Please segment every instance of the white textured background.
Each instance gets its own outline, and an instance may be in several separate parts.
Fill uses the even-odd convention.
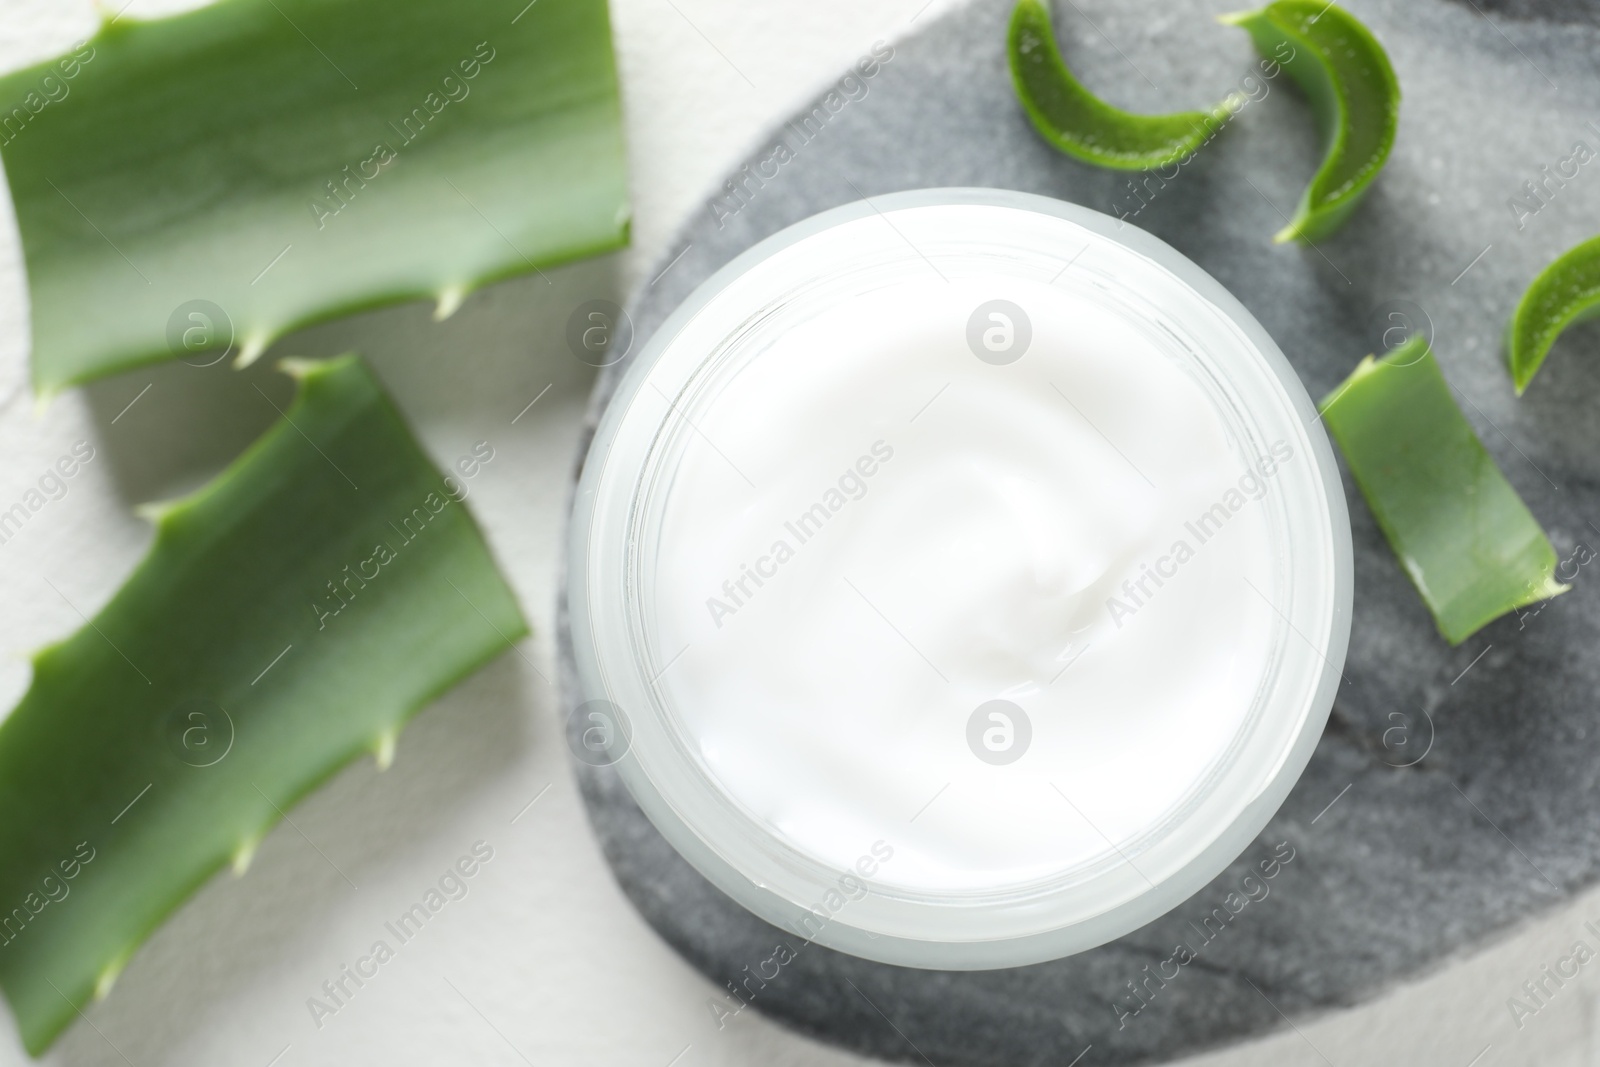
[[[472,485],[472,503],[537,632],[423,714],[402,737],[395,767],[380,776],[368,760],[340,774],[267,839],[247,877],[210,883],[138,952],[111,996],[57,1044],[47,1063],[108,1065],[430,1064],[781,1065],[860,1063],[746,1013],[719,1032],[706,1005],[715,991],[648,930],[615,887],[591,837],[570,771],[551,688],[555,561],[572,449],[591,373],[562,350],[559,331],[570,308],[593,295],[619,296],[664,255],[680,222],[761,132],[881,38],[893,41],[939,13],[944,0],[652,0],[612,0],[632,168],[635,243],[627,253],[554,272],[556,289],[513,280],[474,297],[452,321],[435,326],[420,305],[378,312],[290,337],[270,354],[331,354],[354,346],[366,352],[436,459],[447,463],[479,438],[493,441],[498,457]],[[94,441],[99,457],[0,554],[0,707],[9,707],[27,684],[26,653],[100,607],[143,552],[149,533],[130,505],[192,488],[265,427],[273,413],[248,408],[247,381],[268,382],[270,357],[223,392],[197,393],[169,368],[133,373],[68,394],[37,416],[25,389],[26,303],[14,222],[0,190],[0,501],[13,499],[77,439]],[[1584,919],[1600,919],[1598,892],[1433,975],[1360,1008],[1315,1020],[1241,1048],[1189,1061],[1203,1065],[1600,1064],[1600,963],[1592,963],[1519,1031],[1505,1001],[1581,936]],[[319,1030],[305,1003],[342,964],[352,963],[449,863],[481,838],[496,851],[463,900],[452,903]],[[89,0],[0,0],[0,70],[49,57],[94,28]],[[26,1061],[0,1008],[0,1064]],[[128,14],[154,14],[188,4],[135,1]],[[548,384],[550,390],[513,426],[509,419]]]

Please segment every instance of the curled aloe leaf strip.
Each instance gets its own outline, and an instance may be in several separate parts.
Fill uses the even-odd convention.
[[[1544,361],[1557,338],[1569,325],[1600,312],[1600,236],[1571,248],[1546,267],[1532,282],[1520,300],[1509,325],[1507,356],[1516,391],[1519,395],[1525,390]]]
[[[371,374],[355,356],[294,367],[301,391],[286,416],[208,487],[157,512],[154,544],[120,590],[83,630],[35,654],[31,687],[0,727],[0,978],[28,1051],[37,1054],[112,980],[147,934],[214,871],[231,864],[241,872],[261,839],[291,805],[362,752],[388,761],[403,723],[422,706],[528,631],[523,617],[469,513],[418,446]]]
[[[1207,111],[1193,111],[1153,116],[1134,114],[1109,105],[1089,92],[1069,71],[1055,42],[1047,9],[1040,0],[1019,0],[1012,14],[1008,31],[1008,59],[1017,95],[1036,129],[1055,147],[1086,162],[1108,168],[1139,170],[1165,165],[1185,157],[1212,137],[1231,115],[1225,103]]]
[[[1458,644],[1498,616],[1567,591],[1555,577],[1557,555],[1542,529],[1496,465],[1461,412],[1425,340],[1414,336],[1382,359],[1365,358],[1346,381],[1321,403],[1324,418],[1385,536],[1450,644]]]
[[[1324,0],[1279,0],[1257,11],[1223,16],[1222,21],[1246,29],[1262,56],[1281,60],[1284,68],[1308,96],[1325,137],[1325,157],[1306,189],[1291,221],[1273,237],[1276,242],[1320,240],[1335,231],[1346,219],[1386,163],[1397,132],[1400,106],[1400,86],[1385,51],[1367,28],[1344,9]]]
[[[31,297],[34,387],[44,395],[107,373],[173,357],[229,352],[246,363],[291,329],[367,307],[409,299],[435,299],[441,318],[488,281],[616,247],[626,240],[629,214],[618,87],[605,0],[542,0],[532,5],[489,0],[222,0],[187,13],[145,22],[122,14],[66,56],[0,78],[0,146],[20,228]]]

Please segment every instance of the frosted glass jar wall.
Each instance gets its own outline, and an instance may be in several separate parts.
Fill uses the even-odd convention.
[[[1043,198],[989,190],[931,190],[876,198],[822,214],[765,241],[709,279],[659,330],[629,368],[598,429],[575,499],[568,592],[582,693],[597,741],[655,825],[713,882],[760,916],[834,948],[889,962],[932,967],[994,967],[1037,961],[1088,948],[1143,924],[1203,886],[1253,839],[1304,767],[1330,708],[1348,635],[1349,533],[1337,471],[1311,403],[1268,335],[1215,281],[1153,237],[1094,212]]]

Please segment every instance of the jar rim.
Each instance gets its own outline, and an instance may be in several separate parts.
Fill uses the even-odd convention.
[[[567,599],[579,699],[635,710],[613,765],[637,803],[678,852],[719,888],[760,917],[830,947],[883,962],[922,967],[970,969],[1023,965],[1082,951],[1137,928],[1186,899],[1228,866],[1263,829],[1309,761],[1334,700],[1348,641],[1352,587],[1348,518],[1337,466],[1314,406],[1278,346],[1238,300],[1193,262],[1143,230],[1080,206],[1025,193],[987,189],[930,189],[877,196],[820,213],[758,243],[705,280],[639,350],[602,414],[580,475],[569,529]],[[671,391],[718,357],[708,337],[726,338],[759,318],[765,305],[742,280],[767,271],[811,238],[868,218],[954,207],[1000,209],[1071,228],[1162,279],[1166,297],[1190,301],[1185,311],[1230,346],[1254,405],[1276,405],[1274,412],[1245,411],[1247,419],[1270,414],[1310,459],[1290,521],[1297,539],[1288,609],[1272,606],[1296,636],[1285,641],[1293,715],[1285,711],[1276,748],[1256,754],[1261,784],[1250,797],[1226,796],[1204,811],[1225,821],[1205,842],[1176,841],[1158,879],[1116,863],[1090,890],[1045,886],[1022,891],[916,899],[870,887],[866,898],[817,925],[813,904],[828,888],[827,872],[798,861],[765,829],[696,785],[692,757],[667,724],[646,709],[654,698],[636,625],[638,580],[627,567],[662,418],[635,403],[658,374]],[[1097,911],[1087,905],[1097,884],[1109,904]],[[769,304],[783,285],[775,280],[763,293]]]

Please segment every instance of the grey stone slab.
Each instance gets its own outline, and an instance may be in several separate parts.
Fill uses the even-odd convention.
[[[1167,1058],[1269,1031],[1289,1018],[1352,1004],[1484,942],[1600,877],[1600,822],[1595,815],[1600,719],[1594,694],[1600,682],[1600,560],[1578,572],[1573,591],[1539,611],[1500,620],[1456,650],[1445,645],[1352,488],[1357,597],[1346,684],[1306,775],[1258,842],[1207,888],[1165,917],[1105,947],[1049,964],[991,972],[950,973],[894,968],[806,946],[750,1004],[805,1033],[874,1056],[944,1065],[1066,1064],[1092,1044],[1086,1064],[1130,1064]],[[1522,289],[1546,260],[1600,228],[1600,160],[1589,164],[1520,225],[1507,200],[1580,141],[1600,149],[1600,33],[1591,2],[1350,0],[1390,50],[1406,94],[1399,140],[1385,174],[1344,230],[1314,249],[1269,245],[1320,158],[1305,99],[1280,77],[1133,217],[1227,284],[1276,337],[1314,395],[1326,393],[1379,341],[1392,301],[1409,300],[1429,317],[1439,358],[1467,416],[1566,558],[1580,541],[1600,547],[1600,362],[1590,357],[1600,329],[1582,326],[1565,337],[1524,399],[1514,399],[1500,351],[1504,323]],[[866,195],[917,187],[970,184],[1029,190],[1108,211],[1135,207],[1127,175],[1087,168],[1052,151],[1035,136],[1012,97],[1002,46],[1007,0],[976,0],[895,45],[894,59],[804,145],[791,125],[775,128],[750,157],[762,161],[783,137],[796,156],[742,202],[724,200],[693,216],[667,255],[682,258],[634,296],[631,312],[642,340],[701,279],[754,242],[817,211]],[[1079,0],[1059,6],[1057,27],[1070,63],[1104,96],[1133,110],[1171,110],[1214,102],[1255,69],[1244,35],[1211,21],[1223,7],[1192,0]],[[593,825],[622,887],[659,934],[718,985],[737,981],[791,936],[756,919],[715,890],[665,844],[608,769],[578,768]],[[1296,850],[1263,900],[1249,904],[1207,940],[1198,928],[1279,841]],[[1180,941],[1198,952],[1133,1015],[1129,983],[1164,965]],[[606,403],[619,367],[600,378],[594,411]]]

